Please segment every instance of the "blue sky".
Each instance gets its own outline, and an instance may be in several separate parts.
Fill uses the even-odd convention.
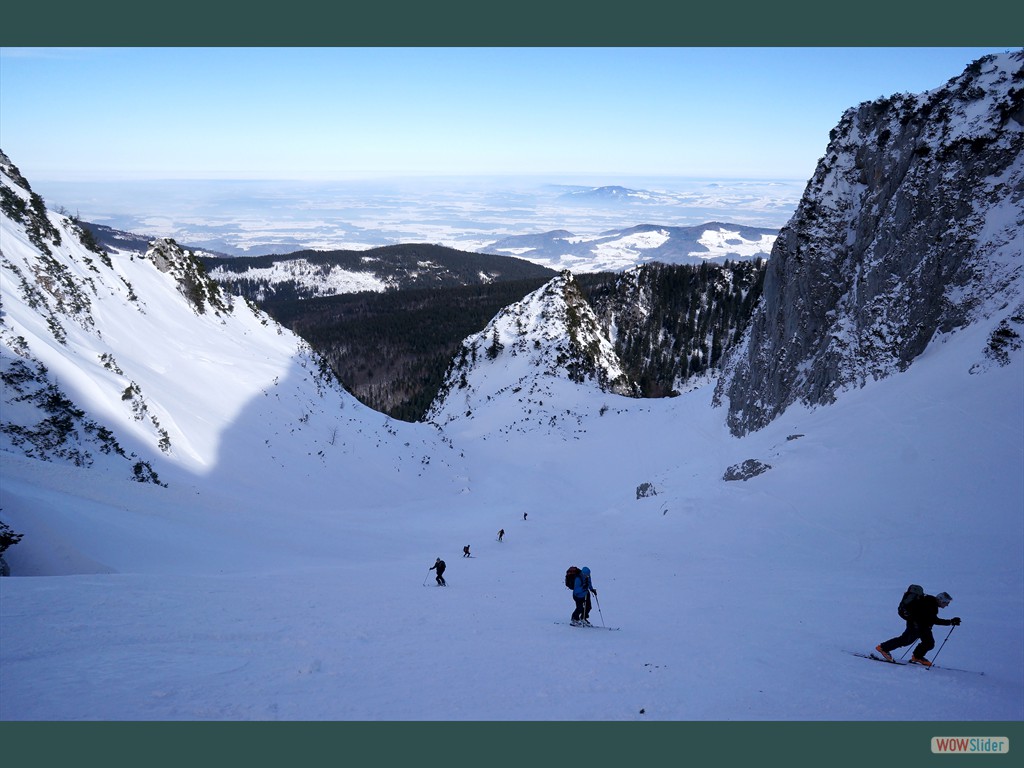
[[[341,179],[419,175],[661,176],[808,179],[843,111],[860,102],[900,92],[916,93],[938,87],[978,57],[1002,48],[164,48],[0,49],[0,149],[32,180],[203,179]]]

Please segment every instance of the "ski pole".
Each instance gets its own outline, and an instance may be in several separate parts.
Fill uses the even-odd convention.
[[[429,574],[430,570],[428,567],[427,572],[427,573],[423,581],[423,582],[422,586],[426,586],[426,583],[429,577]]]
[[[938,650],[933,657],[932,663],[934,664],[934,662],[937,657],[939,653],[942,649],[952,633],[952,632],[956,625],[952,625],[950,631],[947,636],[943,641]]]
[[[594,597],[598,608],[599,614],[602,620],[602,626],[606,626],[603,618],[603,614],[601,610],[600,603],[596,592],[594,592]]]

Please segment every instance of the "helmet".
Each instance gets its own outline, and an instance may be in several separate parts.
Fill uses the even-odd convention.
[[[435,562],[440,562],[440,557],[438,557]]]
[[[940,606],[943,607],[947,606],[951,602],[952,598],[947,592],[941,592],[935,597]]]
[[[581,572],[586,575],[590,574],[590,568],[585,566],[581,568]]]

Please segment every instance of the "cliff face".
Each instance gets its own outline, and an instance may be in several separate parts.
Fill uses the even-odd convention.
[[[838,391],[905,370],[934,338],[985,318],[1012,335],[1023,331],[1022,281],[1024,232],[1024,51],[983,58],[941,88],[919,95],[901,95],[861,105],[844,113],[790,223],[781,231],[769,261],[762,296],[744,338],[730,354],[715,393],[716,404],[728,403],[728,422],[735,435],[759,429],[796,401],[812,405],[833,402]]]

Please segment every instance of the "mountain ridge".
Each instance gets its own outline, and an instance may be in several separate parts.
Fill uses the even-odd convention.
[[[306,445],[311,462],[322,464],[334,457],[334,472],[364,474],[351,455],[378,451],[390,457],[392,471],[413,466],[412,474],[428,472],[446,465],[443,439],[433,431],[394,421],[366,407],[339,385],[323,358],[301,339],[245,300],[229,295],[207,276],[201,260],[169,239],[153,241],[145,254],[102,251],[70,216],[49,212],[6,155],[0,155],[0,186],[4,199],[0,331],[0,377],[3,383],[0,450],[41,460],[102,469],[115,477],[159,485],[186,482],[216,465],[237,483],[257,468],[268,476],[288,474],[275,458],[278,440]],[[263,445],[231,446],[229,436],[243,413],[268,427]]]

